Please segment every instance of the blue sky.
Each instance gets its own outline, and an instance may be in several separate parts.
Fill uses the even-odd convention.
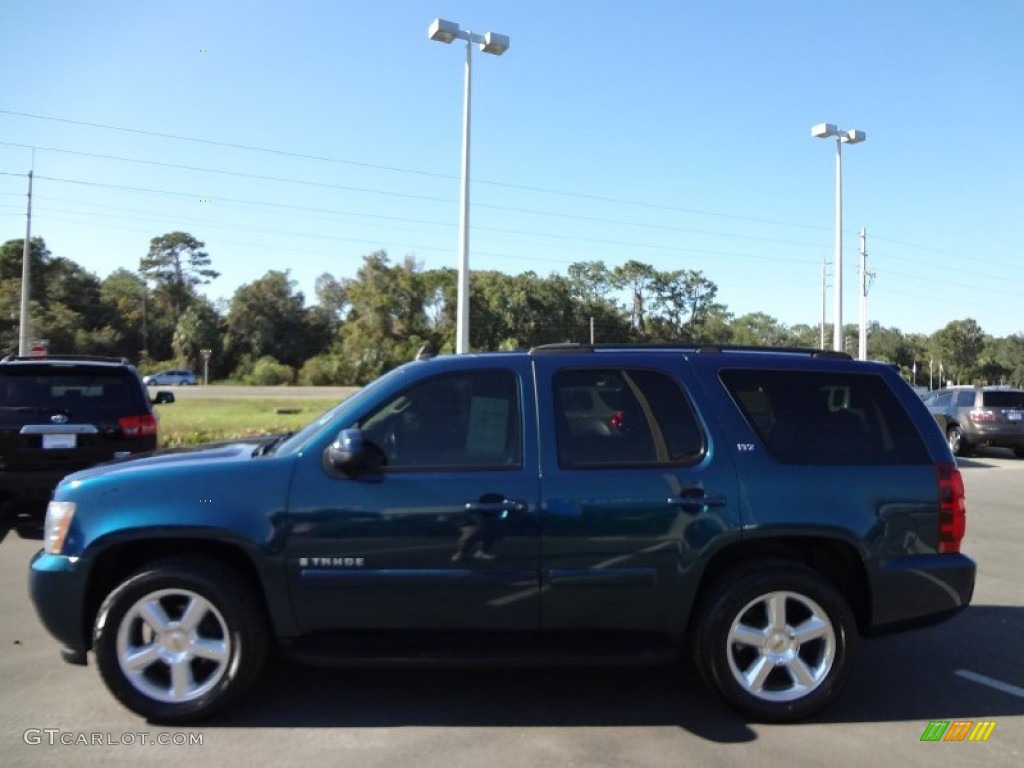
[[[610,267],[634,258],[664,270],[697,269],[719,286],[719,299],[736,315],[762,310],[788,325],[820,321],[822,261],[834,253],[834,142],[811,138],[810,125],[827,121],[867,132],[866,143],[844,147],[844,322],[858,319],[858,229],[868,229],[869,318],[907,332],[931,333],[952,320],[970,317],[997,337],[1023,331],[1024,238],[1024,4],[1015,0],[862,0],[847,7],[818,0],[647,0],[628,4],[593,0],[421,0],[167,3],[38,1],[0,6],[5,42],[0,58],[0,241],[24,236],[26,176],[36,146],[33,236],[102,277],[120,267],[136,269],[153,236],[184,229],[204,241],[221,277],[204,290],[216,300],[272,269],[287,269],[309,298],[318,273],[353,276],[366,253],[384,248],[395,261],[411,253],[428,268],[456,265],[464,47],[428,41],[426,28],[435,16],[511,37],[511,49],[502,57],[473,54],[471,266],[508,272],[562,273],[573,261],[602,259]]]

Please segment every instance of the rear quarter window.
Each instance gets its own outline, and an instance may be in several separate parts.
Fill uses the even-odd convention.
[[[880,376],[867,374],[741,369],[727,369],[720,372],[721,381],[770,456],[782,463],[812,465],[867,465],[924,464],[930,462],[928,452],[913,423],[892,391]]]

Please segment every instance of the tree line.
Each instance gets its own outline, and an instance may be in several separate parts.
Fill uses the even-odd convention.
[[[456,270],[426,269],[411,255],[394,263],[383,250],[365,255],[355,276],[320,275],[309,303],[285,270],[273,270],[238,288],[230,299],[214,303],[198,291],[218,275],[203,242],[186,232],[171,232],[152,239],[136,270],[121,268],[102,279],[66,257],[52,256],[42,238],[33,238],[30,249],[32,336],[48,339],[51,353],[124,356],[145,372],[171,366],[201,370],[200,350],[211,349],[210,378],[262,384],[363,384],[412,357],[425,346],[442,353],[455,349]],[[564,275],[473,271],[470,296],[470,347],[475,350],[510,350],[557,342],[664,343],[820,347],[821,327],[807,324],[788,326],[763,312],[735,316],[718,298],[718,286],[698,270],[661,271],[634,259],[613,267],[598,260],[573,263]],[[993,338],[970,318],[952,321],[932,334],[908,334],[873,322],[867,330],[870,358],[898,364],[907,379],[918,383],[1024,383],[1024,334]],[[6,354],[17,353],[24,240],[9,240],[0,247],[0,346]],[[852,324],[843,328],[851,353],[856,351],[858,328]],[[823,337],[833,338],[828,325]]]

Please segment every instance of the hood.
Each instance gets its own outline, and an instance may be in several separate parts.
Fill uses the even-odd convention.
[[[216,462],[247,462],[253,460],[259,448],[273,438],[265,436],[242,442],[221,442],[171,448],[133,455],[113,460],[69,475],[62,480],[61,484],[102,476],[155,469],[164,467],[206,465]]]

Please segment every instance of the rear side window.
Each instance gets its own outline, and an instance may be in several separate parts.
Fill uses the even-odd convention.
[[[974,390],[963,390],[956,393],[956,407],[973,407],[975,404],[975,399],[976,395]]]
[[[930,462],[927,450],[911,420],[884,380],[875,375],[819,372],[733,369],[720,372],[721,380],[770,455],[781,463],[813,465],[870,465],[921,464]]]
[[[984,406],[994,408],[1010,408],[1019,409],[1024,408],[1024,392],[1007,390],[998,390],[994,391],[984,391],[983,396]]]
[[[559,466],[563,468],[592,468],[643,465],[675,465],[695,463],[705,451],[704,436],[686,396],[674,378],[662,372],[643,369],[568,369],[556,373],[553,383]]]

